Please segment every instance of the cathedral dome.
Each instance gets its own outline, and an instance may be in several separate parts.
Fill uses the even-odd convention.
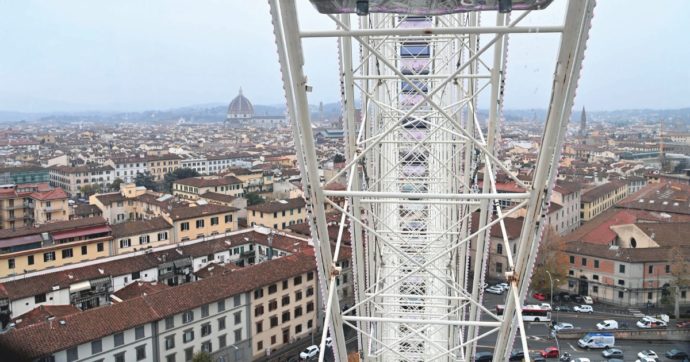
[[[243,96],[241,87],[238,96],[233,99],[230,103],[228,108],[227,117],[230,118],[252,118],[254,114],[253,104],[247,98]]]

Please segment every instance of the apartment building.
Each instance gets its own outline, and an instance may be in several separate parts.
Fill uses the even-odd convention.
[[[194,169],[194,170],[203,175],[215,174],[231,168],[250,168],[255,157],[246,153],[232,153],[234,154],[209,155],[187,158],[182,161],[182,167]]]
[[[171,172],[181,167],[182,161],[182,157],[174,154],[164,154],[162,155],[147,155],[145,159],[146,166],[146,170],[153,176],[154,180],[158,181],[162,181],[166,173]]]
[[[210,192],[237,197],[244,195],[243,182],[239,179],[233,176],[206,176],[204,177],[195,177],[182,179],[178,180],[173,183],[173,194],[186,199],[195,200],[199,199],[205,193]]]
[[[55,189],[51,187],[46,183],[39,183],[37,184],[11,184],[0,186],[0,229],[11,229],[19,227],[24,227],[54,221],[67,220],[69,217],[69,212],[67,200],[67,194],[61,189]]]
[[[49,169],[50,175],[50,184],[56,187],[60,187],[72,196],[81,197],[83,194],[80,189],[86,186],[99,187],[102,189],[107,189],[109,184],[113,182],[115,178],[115,172],[113,167],[108,165],[100,165],[96,166],[90,165],[82,166],[54,166]]]
[[[238,229],[237,213],[238,209],[227,206],[210,204],[194,206],[173,208],[163,215],[174,227],[172,237],[175,242],[183,241],[221,234],[233,231]]]
[[[233,176],[239,179],[243,182],[243,188],[245,193],[252,193],[271,192],[273,189],[273,177],[272,173],[261,170],[253,170],[238,168],[232,168],[221,174],[225,176]]]
[[[50,181],[49,170],[40,166],[20,166],[16,167],[10,167],[0,168],[0,184],[4,185],[11,184],[45,183]]]
[[[268,227],[279,230],[283,230],[295,224],[301,223],[306,220],[307,216],[304,199],[300,198],[294,198],[292,199],[272,201],[247,207],[247,222],[249,226],[259,225]]]
[[[114,168],[114,176],[128,183],[134,182],[136,178],[137,174],[144,174],[147,170],[147,160],[142,154],[140,157],[116,158],[111,158],[104,163]]]
[[[68,220],[70,215],[68,200],[68,195],[60,188],[55,189],[43,192],[32,192],[30,196],[31,200],[33,200],[34,224],[38,225],[50,222],[61,221]]]
[[[112,240],[111,229],[106,220],[100,217],[83,219],[55,222],[46,224],[36,227],[20,228],[13,230],[0,230],[0,278],[13,275],[75,263],[111,255],[110,240]]]
[[[549,221],[549,225],[551,225],[558,234],[563,235],[573,232],[581,223],[580,221],[581,189],[580,185],[576,183],[557,180],[551,195],[551,202],[560,205],[561,209],[554,215],[554,219]]]
[[[112,235],[114,242],[114,254],[119,254],[157,247],[172,243],[172,224],[168,222],[161,216],[145,220],[136,220],[112,225]]]
[[[567,288],[571,292],[591,296],[597,301],[626,306],[643,306],[649,303],[658,305],[663,296],[674,283],[674,278],[671,273],[672,253],[682,253],[685,261],[690,257],[690,245],[683,236],[690,232],[690,224],[686,222],[674,223],[657,223],[644,222],[609,226],[615,237],[610,243],[598,243],[582,241],[572,241],[566,244],[566,253],[569,259],[569,272]],[[689,288],[681,288],[679,295],[681,305],[690,304],[688,296]]]
[[[613,206],[627,196],[628,186],[623,182],[617,181],[613,181],[595,187],[582,193],[581,198],[580,219],[582,223],[590,220]]]
[[[489,254],[487,264],[486,278],[493,280],[505,280],[505,273],[508,269],[508,258],[503,239],[503,235],[499,224],[495,224],[491,228],[489,235],[490,236],[489,245]],[[522,219],[514,218],[505,218],[504,222],[510,247],[514,257],[517,251],[517,245],[521,233],[522,223]],[[472,216],[472,221],[471,232],[476,234],[479,217],[479,213],[475,212]],[[475,236],[470,241],[469,247],[471,255],[475,255],[477,243],[477,237]],[[474,269],[475,258],[471,258],[469,264],[470,271]]]
[[[120,362],[135,360],[174,361],[189,361],[196,351],[209,351],[214,361],[249,361],[265,353],[263,346],[258,354],[255,348],[269,342],[265,348],[274,350],[286,345],[280,337],[287,336],[287,341],[294,341],[293,337],[302,339],[316,328],[315,308],[316,266],[313,256],[297,254],[194,282],[77,313],[68,314],[54,320],[43,320],[35,324],[12,329],[0,335],[0,348],[4,351],[4,357],[14,360],[42,360],[67,361],[104,359]],[[267,312],[269,307],[269,290],[275,290],[275,295],[281,295],[281,306],[257,318],[253,315],[262,304]],[[261,332],[254,333],[259,321],[267,321]],[[291,300],[283,305],[282,294],[289,295]],[[273,318],[285,318],[285,322],[272,323]],[[301,299],[291,298],[302,292]],[[282,288],[285,281],[289,282],[287,288]],[[257,298],[256,293],[264,295]]]

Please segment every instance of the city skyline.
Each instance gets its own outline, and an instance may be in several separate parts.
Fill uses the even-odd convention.
[[[22,112],[139,111],[149,109],[165,109],[202,104],[228,103],[241,87],[253,103],[271,105],[283,103],[282,88],[267,3],[248,4],[213,2],[190,5],[183,2],[148,2],[144,4],[93,5],[82,1],[57,4],[37,1],[0,4],[0,34],[5,35],[0,43],[6,49],[11,49],[0,62],[0,82],[6,86],[0,92],[0,110]],[[666,2],[664,9],[650,9],[624,6],[622,1],[606,1],[597,5],[575,107],[586,106],[588,110],[640,109],[672,109],[688,107],[687,96],[690,92],[690,72],[682,65],[690,59],[690,49],[674,45],[674,34],[688,33],[690,25],[679,18],[690,10],[690,4],[679,1]],[[545,36],[545,40],[524,51],[511,51],[505,107],[509,109],[543,109],[547,107],[556,38]],[[339,101],[335,42],[332,38],[305,42],[307,74],[315,90],[310,99],[315,104]],[[331,25],[321,17],[309,16],[303,19],[304,28],[327,28]],[[563,2],[557,1],[539,15],[542,19],[562,12]],[[623,35],[620,30],[626,23],[643,21],[646,27],[626,27]],[[299,3],[307,14],[316,14],[308,3]],[[313,56],[324,49],[334,56],[322,58]],[[633,56],[630,51],[641,44],[645,47]],[[510,39],[512,44],[519,44],[522,40],[517,36]],[[658,66],[661,55],[665,66]],[[252,29],[251,35],[246,34],[247,27]]]

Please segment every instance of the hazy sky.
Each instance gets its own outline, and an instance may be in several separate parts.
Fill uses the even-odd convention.
[[[75,0],[0,0],[0,110],[31,111],[76,110],[141,110],[230,101],[241,87],[254,104],[283,104],[283,93],[267,0],[134,0],[112,1]],[[593,110],[635,108],[677,108],[690,106],[690,20],[690,0],[668,0],[656,2],[636,0],[600,0],[596,9],[576,104]],[[555,35],[524,38],[517,35],[510,39],[506,108],[546,108],[550,90],[550,82],[558,41]],[[310,40],[306,45],[306,71],[314,90],[310,103],[339,101],[335,40]],[[330,22],[313,11],[307,1],[303,0],[302,27],[311,29],[331,27]],[[554,4],[536,19],[560,19],[565,1],[555,0]],[[486,14],[487,22],[495,15]]]

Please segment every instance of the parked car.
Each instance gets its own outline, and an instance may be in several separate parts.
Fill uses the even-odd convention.
[[[670,359],[683,359],[688,357],[688,354],[685,352],[677,349],[673,349],[667,352],[666,351],[665,356]]]
[[[532,295],[534,299],[541,301],[545,301],[546,300],[546,296],[544,294],[540,293],[535,293]]]
[[[500,287],[504,290],[506,291],[511,287],[506,283],[499,283],[495,285],[499,287]]]
[[[319,354],[319,350],[318,346],[314,345],[312,345],[308,347],[303,351],[299,354],[300,359],[305,360],[312,358]]]
[[[493,357],[493,353],[491,352],[477,352],[475,356],[475,362],[486,361],[492,361]]]
[[[608,359],[608,362],[626,362],[622,359],[616,358],[612,358]]]
[[[545,350],[540,351],[540,355],[545,358],[556,358],[560,356],[559,350],[556,346],[552,346],[544,349]]]
[[[585,304],[589,304],[589,305],[593,304],[593,299],[589,296],[583,296],[583,300]]]
[[[562,305],[555,307],[554,311],[568,312],[572,312],[573,310],[570,306],[566,305]]]
[[[504,293],[503,289],[495,287],[496,286],[492,286],[485,289],[485,292],[499,295]]]
[[[572,362],[591,362],[589,358],[576,358],[572,360],[570,361]]]
[[[570,323],[560,322],[553,327],[553,329],[557,331],[574,329],[574,328],[573,324]]]
[[[602,352],[602,356],[607,359],[612,358],[623,358],[623,352],[621,349],[615,348],[610,348],[603,351]]]
[[[658,360],[654,358],[646,357],[642,357],[644,358],[639,358],[635,361],[638,362],[657,362]]]
[[[531,362],[546,362],[546,359],[539,354],[537,353],[530,355]]]
[[[570,299],[577,303],[584,303],[584,299],[583,296],[576,294],[572,294]]]
[[[677,328],[690,328],[690,321],[681,321],[677,323],[676,324]]]
[[[328,347],[332,347],[333,343],[333,341],[331,337],[327,337],[325,342],[325,346]]]
[[[614,330],[619,328],[618,322],[614,320],[604,320],[596,325],[598,330]]]
[[[653,350],[642,350],[644,351],[640,351],[637,356],[641,359],[647,358],[651,358],[657,360],[658,360],[659,357],[658,356]]]
[[[574,309],[575,312],[584,313],[592,313],[594,312],[592,306],[588,305],[578,305],[580,306],[575,306]]]
[[[522,361],[524,358],[524,352],[521,350],[513,350],[509,356],[509,361]]]

